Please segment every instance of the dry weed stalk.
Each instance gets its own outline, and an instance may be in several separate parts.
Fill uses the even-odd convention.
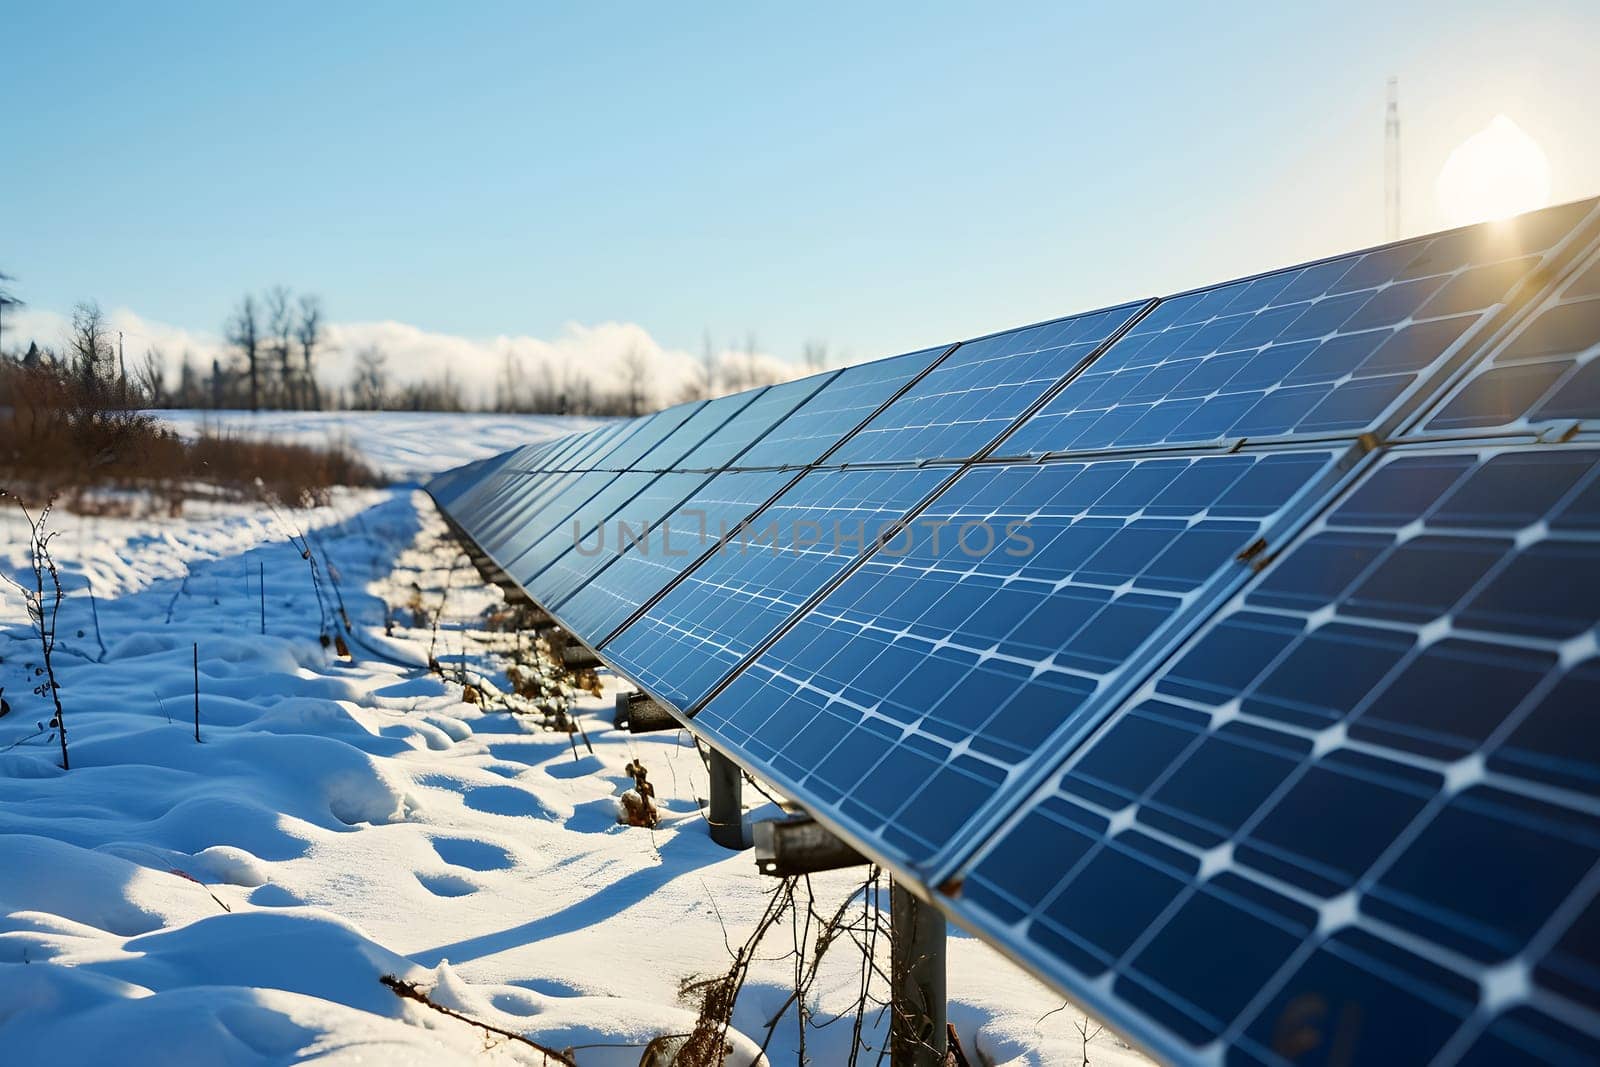
[[[19,499],[17,503],[29,529],[28,554],[32,585],[26,585],[7,575],[6,579],[22,596],[41,649],[42,666],[36,668],[35,675],[43,679],[34,687],[34,694],[51,699],[55,711],[48,725],[59,739],[62,769],[70,769],[68,742],[59,685],[53,667],[57,624],[63,593],[57,566],[51,553],[51,543],[59,533],[48,528],[53,502],[47,503],[35,517]]]

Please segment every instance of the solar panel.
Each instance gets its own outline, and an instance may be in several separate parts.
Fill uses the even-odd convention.
[[[615,472],[602,470],[580,474],[544,508],[539,522],[511,530],[507,536],[489,549],[501,566],[538,601],[543,602],[535,580],[548,566],[587,535],[591,535],[595,526],[653,482],[659,475],[646,471]]]
[[[785,791],[902,880],[1162,1055],[1204,1062],[1597,1060],[1600,1054],[1600,740],[1588,719],[1600,698],[1600,381],[1600,201],[1589,201],[848,369],[532,447],[444,475],[430,489],[473,538],[610,665],[691,721],[694,730]],[[653,528],[624,547],[610,523]],[[670,554],[662,521],[689,541]]]
[[[699,712],[694,726],[800,796],[815,798],[886,855],[912,866],[933,862],[996,792],[1062,746],[1133,663],[1136,668],[1181,617],[1247,574],[1234,560],[1289,503],[1333,474],[1336,451],[973,467],[803,617]]]
[[[946,349],[929,349],[845,368],[820,391],[737,459],[739,467],[784,467],[805,466],[820,460],[837,444],[939,358]]]
[[[959,346],[829,457],[829,462],[854,464],[922,461],[941,458],[963,458],[976,455],[1064,376],[1087,359],[1146,305],[1129,304],[982,338]]]
[[[949,476],[939,469],[838,470],[818,467],[752,519],[744,536],[706,559],[639,618],[601,645],[607,659],[673,706],[686,713],[813,594],[857,556],[860,548],[848,539],[876,540]]]
[[[658,475],[631,497],[617,503],[612,510],[580,535],[573,528],[564,532],[567,548],[534,579],[541,603],[554,610],[608,563],[617,550],[618,540],[633,535],[652,545],[647,535],[676,511],[681,504],[712,477],[706,474],[669,472]],[[604,636],[582,628],[576,632],[588,637]],[[689,532],[679,526],[680,538]]]
[[[1600,450],[1582,447],[1395,449],[1238,596],[1078,750],[969,867],[953,908],[1165,1055],[1197,1059],[1224,1045],[1242,1062],[1281,1062],[1302,1057],[1423,1061],[1593,1060],[1600,998],[1594,931],[1600,928],[1600,737],[1591,720],[1600,703]]]
[[[577,633],[605,638],[689,567],[787,484],[794,475],[782,470],[731,470],[721,473],[699,489],[636,542],[622,539],[615,528],[606,532],[604,542],[586,543],[585,551],[594,550],[603,563],[574,594],[550,605]]]
[[[672,469],[626,500],[616,501],[608,513],[586,505],[578,527],[563,535],[559,530],[549,535],[562,549],[535,579],[539,601],[552,610],[607,565],[610,557],[603,552],[587,552],[581,546],[598,542],[604,529],[632,522],[634,529],[649,529],[663,520],[709,479],[700,466],[707,463],[721,465],[733,460],[782,418],[816,391],[832,374],[827,374],[713,401],[641,462],[648,463],[656,457]],[[686,454],[672,462],[673,444],[682,436],[685,440],[720,418],[726,420]],[[587,634],[595,641],[605,634]]]
[[[683,457],[714,435],[757,397],[758,391],[728,396],[693,405],[694,412],[631,462],[633,468],[617,477],[599,469],[568,489],[563,504],[577,499],[577,506],[565,511],[547,506],[546,510],[563,515],[557,522],[534,524],[508,538],[503,554],[495,553],[503,568],[543,604],[544,600],[535,584],[538,575],[581,542],[590,539],[597,525],[610,520],[616,512],[654,481],[657,471],[673,469]],[[600,461],[609,468],[615,460],[616,451]]]
[[[679,405],[633,420],[637,428],[633,433],[615,447],[596,460],[593,469],[626,470],[632,469],[648,454],[699,412],[705,402],[696,401]]]
[[[749,447],[827,384],[838,372],[829,372],[767,387],[717,432],[683,458],[675,467],[684,470],[718,470],[738,460],[744,465],[741,456]]]
[[[1351,436],[1378,430],[1396,419],[1424,380],[1462,351],[1530,276],[1535,278],[1571,228],[1595,206],[1588,202],[1542,211],[1489,229],[1474,227],[1167,298],[996,449],[1006,456],[1121,448],[1189,445],[1226,440]]]
[[[1557,292],[1548,298],[1444,403],[1441,410],[1425,423],[1426,432],[1498,431],[1505,430],[1537,432],[1553,424],[1580,422],[1591,428],[1600,417],[1600,247],[1595,247]]]
[[[659,443],[662,435],[669,432],[674,420],[650,416],[639,419],[622,421],[580,436],[585,438],[568,456],[564,468],[551,477],[542,477],[538,468],[524,466],[520,458],[506,465],[501,484],[494,489],[492,496],[462,510],[461,518],[471,521],[479,546],[499,559],[507,537],[520,531],[526,543],[534,535],[529,525],[549,509],[553,519],[564,515],[556,501],[556,494],[571,487],[579,474],[607,461],[621,448],[635,441],[639,447],[647,440]],[[567,501],[573,508],[587,496]]]

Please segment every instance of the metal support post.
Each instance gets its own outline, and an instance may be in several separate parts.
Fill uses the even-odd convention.
[[[897,883],[891,882],[891,961],[892,997],[890,1043],[892,1067],[945,1067],[948,1042],[946,1008],[946,924],[943,915]]]
[[[739,765],[712,747],[709,760],[710,784],[709,811],[710,835],[716,843],[733,850],[740,850],[750,847],[745,835],[742,798],[742,774]]]

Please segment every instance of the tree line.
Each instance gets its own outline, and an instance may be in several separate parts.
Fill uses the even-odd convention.
[[[318,369],[331,352],[323,303],[315,293],[296,293],[283,284],[241,297],[223,326],[225,349],[207,362],[187,350],[180,354],[174,375],[165,352],[151,344],[129,360],[124,341],[94,300],[74,306],[66,335],[58,345],[32,338],[21,351],[14,340],[7,356],[6,315],[25,303],[7,286],[13,279],[0,272],[0,358],[65,369],[95,395],[129,406],[169,408],[316,410],[329,409],[461,411],[593,415],[637,415],[678,401],[708,398],[781,381],[789,375],[760,357],[756,336],[748,334],[742,344],[718,349],[707,332],[695,373],[687,383],[658,383],[656,365],[641,343],[625,349],[609,382],[596,382],[592,368],[539,361],[530,368],[515,351],[507,351],[487,396],[471,397],[455,370],[447,365],[431,377],[399,381],[382,346],[368,343],[350,352],[350,368],[343,381],[332,381]],[[800,361],[808,373],[828,366],[830,353],[822,342],[807,342]]]

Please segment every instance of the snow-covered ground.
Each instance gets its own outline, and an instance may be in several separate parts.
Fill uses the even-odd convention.
[[[243,436],[268,437],[314,445],[342,443],[361,453],[373,467],[400,481],[414,480],[519,446],[591,427],[605,420],[573,416],[406,412],[156,410],[152,413],[192,438],[203,430]]]
[[[0,684],[11,707],[0,732],[0,1063],[542,1062],[537,1050],[396,996],[379,977],[414,982],[441,1004],[596,1065],[636,1064],[651,1037],[691,1030],[695,1014],[678,997],[683,980],[724,973],[764,911],[776,883],[758,874],[750,857],[710,843],[701,807],[707,773],[686,735],[621,733],[610,728],[612,688],[579,704],[583,737],[543,729],[534,718],[463,702],[463,685],[427,672],[433,611],[443,604],[435,652],[449,675],[459,662],[497,688],[509,684],[484,618],[502,599],[477,580],[423,493],[402,488],[340,493],[330,506],[293,513],[221,504],[202,516],[138,521],[59,515],[56,551],[69,592],[60,617],[57,663],[73,766],[63,772],[35,686],[39,653],[16,590],[0,586]],[[1080,1062],[1079,1013],[979,941],[953,931],[949,955],[950,1013],[968,1051],[1004,1065]],[[816,1024],[805,1036],[809,1063],[845,1063],[862,956],[847,941],[831,949],[808,1000]],[[762,944],[735,1014],[737,1062],[747,1062],[794,985],[788,920]],[[623,767],[635,758],[648,767],[664,820],[654,831],[617,824],[618,796],[632,784]],[[860,886],[860,871],[811,878],[818,914],[828,915]],[[348,661],[319,641],[341,596],[358,640]],[[766,1055],[774,1065],[799,1061],[793,1009],[777,1025]],[[15,511],[0,523],[0,568],[15,577],[24,559]],[[1141,1062],[1137,1054],[1104,1033],[1088,1049],[1095,1065]],[[876,1063],[886,1020],[867,1014],[862,1063]],[[300,528],[320,568],[321,600],[293,533]],[[382,438],[353,419],[350,440]],[[201,741],[194,739],[196,653]]]

